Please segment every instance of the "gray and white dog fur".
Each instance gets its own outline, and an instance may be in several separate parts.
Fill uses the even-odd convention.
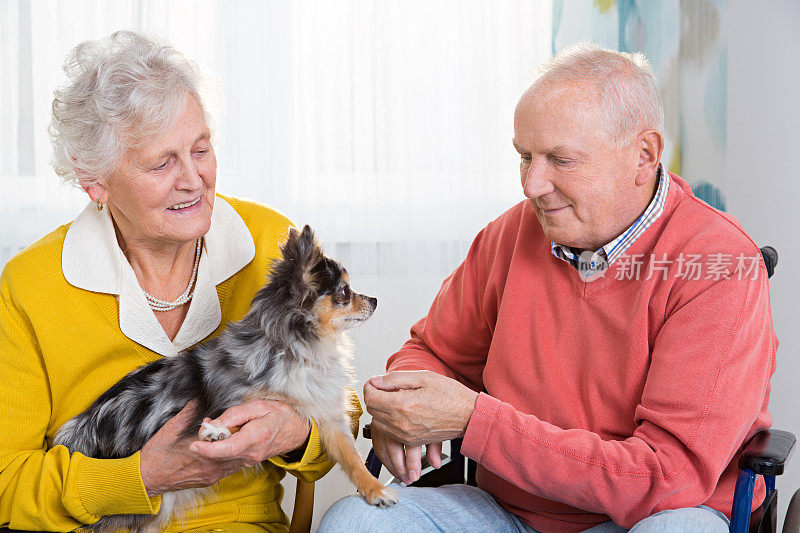
[[[290,404],[303,416],[316,421],[327,452],[344,470],[370,505],[390,506],[397,501],[395,494],[374,479],[364,467],[352,437],[348,389],[354,385],[352,346],[343,331],[366,321],[376,309],[377,299],[350,292],[347,273],[337,262],[324,256],[309,227],[305,226],[301,233],[292,228],[282,250],[282,258],[273,262],[268,283],[255,295],[249,313],[239,322],[232,323],[216,338],[171,357],[159,359],[131,372],[97,399],[87,410],[65,423],[57,433],[54,443],[93,458],[123,458],[135,453],[171,418],[192,400],[197,400],[194,417],[183,436],[197,436],[205,417],[216,418],[230,407],[255,397],[279,399]],[[142,531],[157,531],[173,517],[180,517],[214,493],[208,487],[162,494],[161,509],[157,515],[123,514],[104,516],[90,528],[94,531],[109,531],[120,528]],[[227,429],[204,426],[202,436],[206,441],[230,436]]]

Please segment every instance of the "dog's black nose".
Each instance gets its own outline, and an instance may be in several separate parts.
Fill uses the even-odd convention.
[[[367,297],[367,299],[373,308],[376,308],[377,306],[377,298],[373,297]]]

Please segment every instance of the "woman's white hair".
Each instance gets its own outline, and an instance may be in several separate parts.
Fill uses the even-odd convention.
[[[108,37],[98,40],[82,42],[72,49],[62,66],[69,80],[66,85],[55,90],[49,132],[53,148],[52,164],[57,174],[67,182],[77,186],[89,184],[107,177],[117,168],[126,150],[142,146],[165,131],[179,114],[188,95],[194,97],[202,108],[209,128],[215,129],[204,98],[205,88],[199,67],[171,46],[143,33],[131,31],[117,31]]]
[[[562,50],[539,67],[540,73],[534,86],[566,86],[580,84],[594,85],[598,92],[601,111],[601,121],[613,144],[618,148],[625,146],[643,129],[654,129],[664,134],[664,114],[663,105],[652,69],[644,54],[623,52],[605,49],[591,42],[580,42]]]

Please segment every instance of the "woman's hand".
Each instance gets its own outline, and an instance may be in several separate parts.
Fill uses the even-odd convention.
[[[227,439],[214,442],[194,441],[190,449],[200,457],[210,460],[226,460],[238,462],[243,467],[252,466],[268,458],[287,453],[297,449],[306,444],[312,425],[293,408],[279,401],[257,399],[229,408],[219,418],[209,421],[214,425],[229,428],[241,426],[240,430]]]
[[[192,400],[179,413],[165,423],[162,427],[143,447],[140,451],[142,480],[149,496],[190,488],[205,487],[211,485],[220,479],[238,471],[242,467],[233,461],[212,461],[199,457],[188,449],[194,439],[180,437],[184,430],[191,422],[196,408],[196,402]]]
[[[191,402],[160,429],[141,449],[141,471],[144,484],[149,496],[190,488],[205,487],[246,467],[253,466],[267,458],[294,450],[304,444],[310,432],[310,423],[290,407],[277,401],[253,400],[244,404],[230,408],[213,422],[228,427],[242,426],[241,430],[226,440],[215,442],[196,441],[192,438],[181,438],[182,432],[192,420],[196,403]]]

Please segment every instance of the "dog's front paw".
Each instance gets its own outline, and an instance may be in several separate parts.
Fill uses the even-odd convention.
[[[209,422],[203,421],[200,433],[200,438],[204,441],[216,441],[226,439],[231,436],[231,432],[224,426],[215,426]]]
[[[393,505],[398,502],[398,497],[395,491],[379,483],[375,483],[375,484],[359,490],[359,492],[364,498],[368,504],[381,508]]]

